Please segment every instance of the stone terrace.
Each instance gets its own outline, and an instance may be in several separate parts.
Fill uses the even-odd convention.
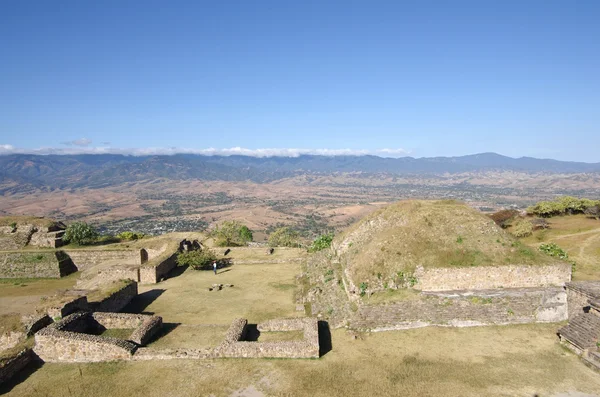
[[[558,322],[566,320],[567,316],[566,292],[561,287],[508,289],[471,291],[451,291],[422,293],[416,299],[383,305],[362,305],[350,323],[351,327],[360,330],[378,331],[415,328],[433,325],[442,326],[471,326],[513,324],[540,322]]]

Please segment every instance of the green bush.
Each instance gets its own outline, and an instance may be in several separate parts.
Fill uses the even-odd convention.
[[[247,243],[253,240],[253,235],[251,230],[246,226],[237,221],[225,221],[219,225],[213,230],[212,235],[215,239],[215,245],[223,247],[232,246],[242,246],[247,245]]]
[[[512,229],[511,232],[513,235],[520,238],[530,236],[533,232],[534,227],[533,226],[532,222],[531,222],[527,220],[519,220]]]
[[[549,243],[545,244],[541,244],[539,247],[539,250],[553,257],[557,257],[557,258],[565,260],[568,259],[568,255],[566,251],[565,251],[556,244],[554,243]]]
[[[71,224],[66,228],[65,233],[63,237],[63,241],[67,243],[73,243],[81,245],[88,245],[94,243],[98,239],[99,235],[97,231],[91,226],[84,222],[76,222]]]
[[[121,240],[125,240],[128,241],[141,239],[145,237],[145,234],[140,232],[126,231],[125,232],[119,233],[116,237]]]
[[[182,252],[178,254],[177,259],[177,264],[181,266],[187,265],[195,270],[208,270],[212,269],[212,264],[217,258],[216,254],[208,248],[204,248],[203,250],[187,251]]]
[[[330,247],[334,237],[333,233],[328,233],[330,234],[324,234],[316,238],[312,243],[309,248],[309,252],[316,252]]]
[[[558,215],[584,213],[589,208],[600,204],[600,202],[584,198],[579,198],[568,196],[564,196],[552,201],[541,201],[532,206],[527,209],[527,213],[546,218]]]
[[[576,267],[576,263],[569,259],[568,253],[561,248],[555,243],[548,243],[546,244],[542,244],[539,246],[539,250],[553,257],[556,257],[567,262],[571,264],[572,268],[572,272],[574,272]]]
[[[298,232],[288,227],[280,227],[270,234],[268,242],[270,247],[299,247],[300,245],[299,236]]]

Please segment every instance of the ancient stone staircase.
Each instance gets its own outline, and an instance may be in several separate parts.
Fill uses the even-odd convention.
[[[600,316],[592,312],[582,313],[571,319],[567,325],[559,329],[558,332],[562,342],[570,343],[573,346],[569,346],[575,351],[580,350],[582,353],[587,350],[596,349],[597,343],[600,336]]]
[[[597,282],[576,282],[566,284],[569,297],[569,323],[557,331],[558,335],[562,344],[579,355],[584,363],[590,367],[600,372],[600,352],[598,345],[600,338],[600,287]]]

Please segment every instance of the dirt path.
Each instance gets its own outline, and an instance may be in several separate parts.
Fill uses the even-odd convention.
[[[557,236],[552,238],[551,240],[554,240],[566,238],[578,236],[595,233],[600,233],[600,228],[596,228],[591,230],[580,232],[569,234]]]
[[[583,241],[579,248],[579,257],[583,258],[595,264],[600,264],[600,260],[596,257],[595,257],[593,253],[589,254],[586,254],[586,250],[595,243],[600,245],[600,234],[598,235],[592,236],[588,238]]]

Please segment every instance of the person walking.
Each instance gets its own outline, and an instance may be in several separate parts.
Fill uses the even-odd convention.
[[[217,262],[215,261],[213,261],[213,266],[214,274],[217,275]]]

